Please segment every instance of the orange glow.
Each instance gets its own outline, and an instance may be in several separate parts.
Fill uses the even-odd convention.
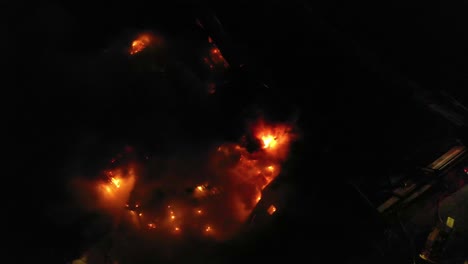
[[[148,34],[141,34],[141,35],[137,37],[133,42],[132,40],[131,46],[129,51],[130,55],[133,55],[142,51],[148,46],[153,42],[151,41],[155,38],[152,35]]]
[[[270,205],[270,206],[267,211],[269,213],[267,214],[273,215],[276,211],[277,210],[275,206],[274,205]]]
[[[222,164],[227,161],[235,159],[236,161],[226,172],[224,168],[220,169],[229,177],[231,186],[229,189],[232,205],[229,206],[234,209],[232,213],[234,218],[241,222],[245,221],[255,207],[262,199],[262,192],[281,172],[281,166],[287,157],[290,145],[294,137],[291,131],[292,127],[286,124],[277,124],[271,125],[261,120],[252,126],[253,135],[261,143],[259,151],[250,152],[243,146],[239,144],[223,144],[217,148],[217,155],[216,159]]]
[[[120,181],[121,183],[120,179],[117,179],[113,177],[111,177],[111,182],[118,188],[120,188]]]
[[[276,137],[275,139],[272,135],[268,135],[266,136],[262,136],[261,138],[263,142],[263,146],[261,146],[265,149],[270,148],[274,148],[276,144]]]
[[[272,124],[260,120],[250,126],[250,136],[259,143],[257,150],[250,150],[245,145],[237,143],[228,143],[220,144],[205,156],[206,164],[202,164],[205,170],[193,172],[197,178],[186,177],[185,171],[180,175],[171,171],[167,177],[154,177],[152,182],[143,182],[134,189],[138,171],[142,175],[149,175],[140,164],[123,165],[119,162],[113,163],[112,168],[118,164],[117,168],[104,172],[105,178],[92,188],[98,187],[100,202],[104,208],[110,207],[117,221],[127,221],[135,228],[141,230],[158,229],[151,234],[157,234],[161,232],[172,233],[205,235],[217,239],[229,238],[240,230],[259,202],[263,203],[269,200],[265,194],[262,199],[262,193],[268,185],[280,175],[283,163],[287,158],[290,146],[294,138],[291,125],[285,124]],[[155,187],[162,189],[168,203],[162,204],[151,199]],[[270,205],[266,211],[271,215],[275,213],[277,209],[274,205]],[[123,209],[130,212],[122,214]],[[120,220],[123,214],[126,219]]]
[[[261,199],[262,197],[261,196],[261,192],[259,195],[258,194],[255,200],[257,204]]]
[[[216,69],[225,69],[229,67],[228,63],[217,46],[215,44],[211,44],[213,45],[209,51],[209,56],[204,58],[205,63],[209,66],[210,69],[214,69],[216,66]],[[210,37],[208,42],[212,43],[212,39]]]
[[[269,152],[269,155],[274,156],[280,159],[285,159],[289,151],[289,145],[293,139],[291,131],[292,127],[288,125],[284,124],[268,125],[263,120],[253,127],[254,132],[257,139],[262,143],[261,146],[265,151]]]
[[[133,168],[130,167],[126,168],[121,168],[105,172],[105,174],[109,179],[104,183],[99,184],[99,197],[98,206],[108,209],[113,209],[122,208],[127,206],[129,196],[132,189],[133,189],[136,178]]]

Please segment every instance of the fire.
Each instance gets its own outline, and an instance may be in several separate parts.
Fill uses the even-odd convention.
[[[283,160],[287,157],[289,150],[289,146],[294,138],[292,132],[291,134],[292,127],[286,124],[281,124],[269,125],[264,122],[265,121],[261,121],[253,127],[256,138],[261,142],[261,147],[269,154],[267,155]]]
[[[133,55],[142,51],[151,44],[154,37],[151,35],[147,33],[146,34],[142,34],[135,39],[131,44],[131,46],[129,50],[130,55]]]
[[[227,62],[219,48],[214,44],[213,44],[211,39],[209,39],[209,43],[210,43],[212,47],[210,48],[208,56],[203,59],[206,64],[208,65],[211,70],[215,69],[225,69],[229,68],[229,63]]]
[[[121,180],[113,177],[111,177],[111,181],[114,185],[116,188],[120,188],[120,184]]]
[[[268,135],[266,136],[262,136],[261,138],[263,142],[263,146],[262,146],[264,149],[271,148],[269,147],[274,148],[276,144],[276,137],[275,139],[272,135]]]
[[[273,215],[276,211],[277,210],[275,206],[274,205],[270,205],[270,206],[267,211],[269,215]]]
[[[104,183],[100,183],[98,186],[98,191],[100,200],[98,205],[107,209],[123,208],[128,205],[128,201],[130,193],[134,186],[136,179],[134,168],[130,167],[123,167],[118,169],[106,171],[105,175],[107,179]]]
[[[154,203],[143,196],[133,197],[129,193],[138,193],[140,188],[146,188],[146,184],[140,185],[134,190],[135,182],[138,178],[136,173],[135,166],[122,166],[105,172],[106,180],[98,185],[102,188],[101,196],[102,204],[121,210],[129,210],[129,220],[136,228],[144,230],[159,228],[155,234],[162,232],[173,233],[180,235],[187,234],[207,234],[216,239],[227,238],[234,234],[239,229],[262,199],[262,191],[280,175],[282,164],[286,160],[290,145],[294,137],[291,125],[285,124],[270,124],[261,120],[251,127],[251,134],[259,143],[258,149],[252,151],[242,144],[228,143],[218,145],[213,153],[206,158],[209,169],[199,173],[209,175],[187,183],[188,178],[184,175],[177,176],[169,175],[166,180],[160,177],[154,185],[162,189],[169,186],[175,186],[181,191],[173,190],[166,192],[167,203],[162,201]],[[276,206],[272,205],[266,210],[271,216],[276,210]],[[155,192],[151,189],[144,193],[150,194]]]
[[[245,221],[255,207],[262,200],[262,191],[281,173],[281,166],[287,157],[289,150],[290,144],[294,138],[291,125],[285,124],[267,124],[265,121],[261,120],[252,126],[252,131],[254,136],[260,143],[260,149],[251,153],[243,146],[239,144],[226,144],[219,147],[218,152],[222,159],[230,159],[234,157],[239,157],[228,171],[228,177],[230,177],[233,191],[230,195],[232,196],[233,207],[237,208],[234,213],[234,217],[240,221]]]

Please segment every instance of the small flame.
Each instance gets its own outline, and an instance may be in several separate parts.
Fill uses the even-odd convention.
[[[270,206],[267,211],[269,215],[273,215],[276,211],[277,210],[275,206],[274,205],[270,205]]]
[[[98,184],[98,192],[99,196],[97,201],[97,205],[103,209],[108,210],[114,210],[118,208],[121,209],[125,207],[129,208],[128,203],[128,199],[133,188],[136,179],[136,175],[131,167],[127,168],[123,168],[107,171],[103,171],[107,178],[107,180]]]
[[[212,47],[209,52],[209,56],[204,58],[205,63],[209,66],[210,69],[214,69],[215,65],[218,68],[225,69],[229,68],[229,64],[228,63],[217,46],[214,44],[212,44]],[[210,39],[209,39],[209,40],[213,41]]]
[[[263,142],[263,148],[265,149],[270,148],[274,148],[276,144],[276,138],[274,136],[270,135],[265,135],[267,136],[262,136],[261,138]]]
[[[150,44],[152,40],[152,36],[148,34],[143,34],[139,36],[138,37],[138,38],[134,40],[131,44],[130,50],[129,51],[130,55],[133,55],[142,51]]]
[[[116,186],[114,187],[120,188],[121,180],[113,177],[111,177],[111,182]]]
[[[261,193],[259,193],[256,199],[256,203],[257,203],[261,200],[262,196],[261,198]]]

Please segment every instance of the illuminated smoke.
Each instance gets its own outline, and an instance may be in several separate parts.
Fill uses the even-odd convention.
[[[136,180],[136,170],[134,165],[126,164],[114,169],[110,169],[106,170],[100,175],[99,179],[94,180],[74,179],[73,185],[81,203],[87,210],[96,210],[105,214],[111,215],[112,217],[117,218],[129,199],[134,188]]]
[[[140,164],[141,169],[136,170],[137,165],[127,165],[104,171],[104,177],[96,183],[97,207],[112,214],[116,217],[124,216],[119,220],[134,229],[146,232],[153,232],[157,236],[200,237],[204,239],[222,240],[234,236],[241,228],[262,197],[262,190],[266,187],[280,174],[283,162],[286,160],[290,145],[294,137],[289,124],[268,124],[261,120],[251,126],[251,132],[258,146],[251,152],[241,143],[224,143],[203,154],[176,157],[175,160],[164,160],[151,165],[144,166]],[[166,170],[158,174],[152,167],[165,166]],[[270,215],[277,211],[274,206],[267,210]]]

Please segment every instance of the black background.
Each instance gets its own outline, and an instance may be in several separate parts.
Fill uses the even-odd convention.
[[[67,198],[64,175],[75,154],[99,161],[123,144],[170,150],[172,141],[161,142],[161,138],[170,139],[175,134],[189,142],[202,142],[208,137],[231,139],[238,137],[250,106],[253,102],[276,120],[299,113],[298,125],[303,133],[301,141],[294,146],[289,174],[297,188],[289,210],[273,232],[252,242],[256,250],[237,248],[226,254],[233,257],[267,259],[302,257],[312,260],[337,261],[348,256],[375,255],[370,238],[381,231],[373,213],[345,183],[351,179],[358,179],[370,185],[379,181],[379,173],[399,165],[422,146],[426,147],[441,138],[455,136],[460,133],[446,122],[416,103],[413,96],[413,84],[429,90],[445,89],[461,100],[466,100],[464,67],[466,42],[464,10],[468,7],[431,2],[395,1],[384,4],[372,2],[316,3],[272,1],[264,4],[253,3],[159,4],[130,3],[94,4],[36,4],[32,6],[17,4],[6,9],[6,70],[4,95],[6,143],[7,168],[12,169],[5,177],[7,232],[20,250],[16,258],[57,257],[58,263],[86,242],[73,242],[73,227],[60,227],[44,213],[48,205]],[[208,107],[192,101],[192,92],[178,96],[157,93],[148,88],[134,90],[135,82],[144,87],[160,83],[117,72],[125,72],[125,61],[103,55],[112,43],[127,41],[127,32],[142,30],[158,30],[175,37],[191,32],[195,17],[204,17],[214,13],[222,23],[232,45],[228,59],[249,62],[248,85],[239,85],[219,96],[220,102],[209,104],[221,107],[207,119]],[[152,100],[152,96],[167,96],[168,101]],[[172,129],[163,129],[165,122],[176,123]],[[256,80],[263,80],[270,88],[261,87]]]

